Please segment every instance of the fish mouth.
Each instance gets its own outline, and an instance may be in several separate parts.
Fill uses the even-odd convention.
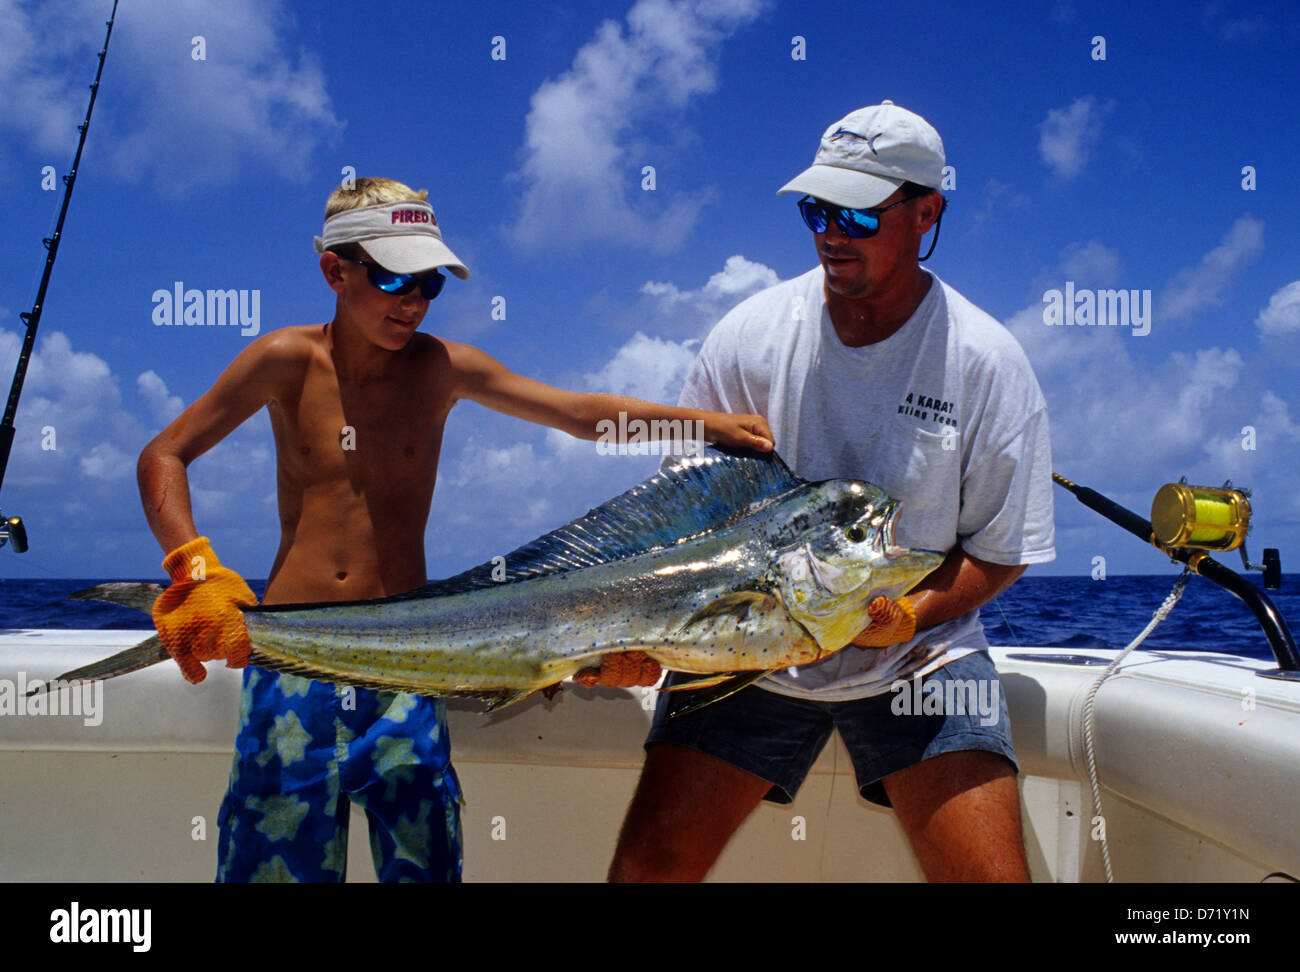
[[[894,500],[886,511],[882,531],[882,538],[884,546],[884,555],[889,558],[899,557],[911,551],[906,548],[897,545],[895,536],[896,522],[901,509],[901,501]]]
[[[895,500],[886,512],[881,534],[883,546],[883,555],[888,559],[895,559],[908,556],[934,556],[942,559],[947,555],[943,552],[914,547],[900,546],[896,541],[896,522],[901,510],[901,501]]]

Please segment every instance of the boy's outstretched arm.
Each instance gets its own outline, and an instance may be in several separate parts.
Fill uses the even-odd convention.
[[[605,420],[618,423],[620,412],[626,416],[626,421],[703,421],[706,440],[725,446],[770,451],[773,447],[773,436],[765,418],[755,414],[732,414],[669,406],[626,396],[601,393],[577,393],[556,388],[513,372],[487,354],[473,347],[448,341],[446,345],[457,382],[454,397],[470,399],[497,411],[530,421],[561,429],[578,438],[594,440],[602,436],[597,424]]]
[[[246,665],[250,648],[239,605],[257,604],[256,597],[238,574],[222,566],[205,537],[200,537],[193,520],[186,467],[274,397],[278,374],[287,364],[283,337],[274,334],[258,340],[237,357],[208,392],[194,402],[143,449],[136,468],[142,503],[151,529],[167,555],[162,563],[173,582],[154,604],[153,617],[161,639],[189,682],[196,683],[206,677],[202,661],[224,658],[231,667]]]
[[[668,406],[620,395],[570,392],[515,374],[485,353],[467,345],[445,341],[457,383],[453,397],[469,399],[506,414],[563,430],[578,438],[594,440],[602,435],[597,423],[607,419],[617,423],[621,411],[628,421],[703,421],[706,439],[726,446],[771,451],[774,439],[765,419],[758,415],[737,415]],[[574,678],[583,684],[622,687],[653,685],[662,674],[659,665],[643,653],[634,651],[606,657],[598,668],[585,669]]]

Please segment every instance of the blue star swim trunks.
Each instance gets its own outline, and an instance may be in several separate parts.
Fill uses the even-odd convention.
[[[379,881],[459,882],[462,866],[460,815],[461,790],[450,761],[450,745],[442,700],[409,694],[340,686],[249,666],[244,669],[238,734],[229,787],[219,813],[218,882],[340,882],[345,878],[350,801],[365,810],[369,823],[372,855]]]

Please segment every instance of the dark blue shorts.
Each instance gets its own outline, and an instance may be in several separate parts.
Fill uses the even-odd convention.
[[[219,813],[218,882],[339,882],[345,878],[350,804],[362,807],[369,819],[372,856],[379,881],[460,882],[462,864],[459,782],[452,767],[443,701],[415,695],[341,686],[249,666],[244,669],[239,731],[228,791]]]
[[[670,711],[690,705],[692,691],[660,692],[648,743],[667,742],[688,747],[733,765],[774,785],[764,799],[781,804],[790,804],[834,728],[839,731],[851,756],[861,796],[886,808],[891,805],[880,780],[941,753],[964,750],[983,750],[1001,754],[1019,771],[1012,744],[1007,708],[997,672],[986,652],[975,652],[948,664],[920,680],[902,679],[882,695],[844,702],[816,702],[784,696],[753,686],[687,715],[669,719]],[[691,678],[673,673],[666,684],[679,684]]]

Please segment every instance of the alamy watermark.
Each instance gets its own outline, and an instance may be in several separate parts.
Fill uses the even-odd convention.
[[[67,909],[55,909],[50,916],[51,926],[49,936],[52,943],[130,943],[134,952],[148,952],[151,947],[151,908],[96,909],[82,907],[75,899]]]
[[[1046,325],[1086,326],[1103,325],[1132,327],[1132,336],[1146,336],[1150,331],[1152,290],[1076,289],[1073,281],[1067,281],[1064,290],[1050,289],[1044,292],[1042,319]]]
[[[628,421],[627,413],[619,411],[617,423],[610,419],[601,419],[596,426],[598,436],[596,447],[599,455],[646,455],[687,456],[701,454],[706,448],[704,420],[651,420],[635,419]]]
[[[103,681],[98,679],[89,681],[53,679],[47,683],[40,679],[28,679],[25,672],[19,671],[16,680],[0,678],[0,716],[82,716],[86,727],[98,727],[103,721]],[[30,690],[37,692],[29,697]]]
[[[895,715],[979,715],[981,726],[992,726],[998,722],[1000,713],[1000,682],[996,679],[952,679],[945,682],[936,680],[923,681],[920,677],[914,677],[909,681],[899,679],[890,684],[890,690],[895,696],[891,703],[891,712]]]
[[[154,307],[152,314],[153,323],[157,326],[238,326],[242,336],[256,336],[260,331],[260,290],[186,289],[181,281],[175,281],[171,290],[159,289],[154,291],[151,297]]]

